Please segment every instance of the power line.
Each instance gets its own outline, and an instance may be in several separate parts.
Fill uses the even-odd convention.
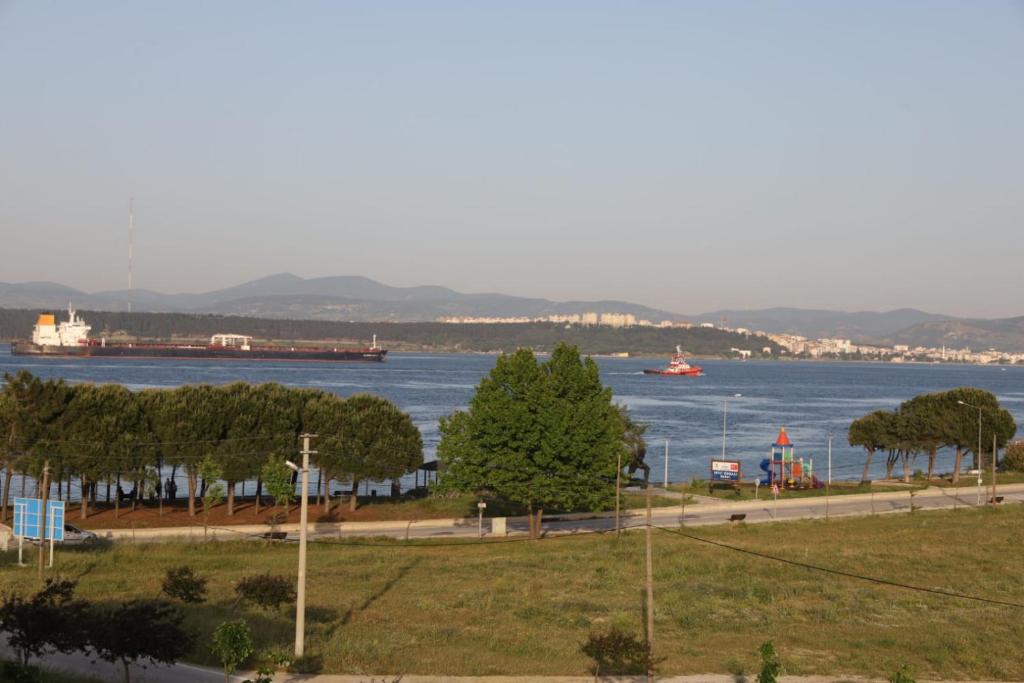
[[[1024,609],[1024,604],[953,592],[941,589],[911,585],[888,579],[857,574],[852,572],[802,562],[736,546],[687,533],[679,530],[662,527],[655,527],[662,531],[680,536],[692,540],[749,555],[811,570],[880,584],[889,586],[961,599]]]

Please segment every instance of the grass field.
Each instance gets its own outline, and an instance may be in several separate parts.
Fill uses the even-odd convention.
[[[644,558],[642,532],[622,535],[584,535],[499,543],[453,542],[410,547],[388,540],[315,544],[309,553],[307,650],[321,655],[326,672],[414,674],[585,674],[590,664],[578,647],[590,632],[614,625],[642,634]],[[656,653],[662,674],[755,672],[757,645],[772,639],[789,673],[886,676],[904,663],[920,678],[1024,679],[1024,610],[880,585],[759,558],[656,530],[654,534]],[[802,562],[913,584],[1024,603],[1024,505],[995,509],[969,510],[699,529],[701,537]],[[65,551],[58,554],[58,572],[80,578],[80,595],[99,601],[157,595],[165,568],[187,562],[210,578],[211,602],[185,608],[189,624],[204,642],[219,621],[244,615],[263,649],[290,650],[293,633],[293,611],[265,611],[237,605],[232,586],[243,576],[266,571],[295,575],[296,546],[254,543],[124,544],[96,551]],[[0,557],[0,586],[26,593],[36,587],[34,571],[16,568],[13,552]],[[215,664],[202,644],[191,657],[199,663]]]

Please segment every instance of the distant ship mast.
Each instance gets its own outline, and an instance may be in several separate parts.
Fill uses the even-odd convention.
[[[134,202],[134,197],[131,197],[129,203],[128,243],[128,312],[132,312],[133,286],[133,252],[134,230],[134,212],[133,208]]]

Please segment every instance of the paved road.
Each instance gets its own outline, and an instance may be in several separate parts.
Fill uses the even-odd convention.
[[[832,517],[861,516],[909,511],[912,503],[915,509],[926,510],[976,506],[978,498],[975,487],[947,488],[934,487],[916,492],[893,492],[833,496],[827,500],[823,497],[731,502],[714,499],[686,507],[685,526],[699,526],[727,523],[732,515],[745,515],[744,523],[757,523],[817,518]],[[311,524],[310,539],[368,537],[377,536],[414,539],[473,538],[478,536],[477,520],[473,519]],[[598,516],[576,515],[549,518],[542,527],[547,534],[566,534],[614,530],[614,516],[605,514]],[[112,540],[162,541],[185,537],[200,541],[205,537],[201,525],[191,527],[138,530],[110,530]],[[246,527],[211,529],[208,540],[258,539],[268,527],[254,525]],[[653,508],[652,518],[655,525],[676,527],[680,524],[680,507]],[[998,487],[1004,505],[1024,502],[1024,483]],[[624,529],[645,525],[644,511],[634,510],[621,518]],[[525,518],[507,518],[508,534],[527,534],[527,523]],[[297,524],[280,527],[287,532],[287,540],[298,540]],[[484,535],[492,538],[492,520],[484,519]],[[988,497],[983,489],[982,501]]]

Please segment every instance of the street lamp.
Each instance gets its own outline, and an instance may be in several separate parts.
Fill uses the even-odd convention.
[[[728,396],[723,399],[723,423],[722,446],[722,459],[724,460],[726,456],[726,445],[727,423],[727,409],[729,397]],[[740,398],[744,395],[740,393],[735,393],[732,398]]]
[[[975,406],[959,399],[957,403],[966,407],[972,408],[978,410],[978,444],[977,457],[978,461],[977,466],[977,504],[981,505],[982,465],[983,465],[981,452],[982,448],[982,408],[979,406]]]

